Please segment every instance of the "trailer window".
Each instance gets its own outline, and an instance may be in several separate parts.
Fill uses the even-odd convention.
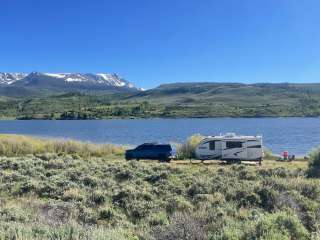
[[[242,142],[234,141],[227,141],[226,143],[226,147],[227,149],[234,148],[242,148]]]
[[[246,147],[248,148],[262,148],[262,146],[260,145],[255,145],[251,146]]]
[[[215,150],[215,141],[210,141],[209,144],[209,149],[211,150]]]

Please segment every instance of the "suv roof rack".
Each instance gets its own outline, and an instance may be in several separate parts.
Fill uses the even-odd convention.
[[[149,143],[144,143],[141,145],[156,145],[160,143],[155,142],[151,142]]]

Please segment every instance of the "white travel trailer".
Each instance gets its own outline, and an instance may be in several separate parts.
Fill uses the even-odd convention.
[[[225,135],[215,136],[209,136],[202,140],[195,150],[196,158],[202,160],[215,160],[238,161],[257,161],[261,162],[263,157],[262,136],[238,136],[233,133],[229,133]]]

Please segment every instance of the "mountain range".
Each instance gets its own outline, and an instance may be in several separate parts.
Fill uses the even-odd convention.
[[[0,73],[0,94],[8,95],[16,93],[19,94],[26,95],[39,92],[44,90],[49,91],[61,92],[80,91],[86,91],[121,92],[133,92],[141,90],[128,81],[116,74],[104,73],[92,74],[94,73],[47,73],[34,72],[30,73]]]

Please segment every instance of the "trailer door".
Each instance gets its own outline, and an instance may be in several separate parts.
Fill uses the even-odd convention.
[[[235,140],[231,139],[233,140],[226,140],[225,143],[225,147],[223,150],[223,159],[235,159],[244,160],[247,158],[247,154],[246,141],[242,140]]]

